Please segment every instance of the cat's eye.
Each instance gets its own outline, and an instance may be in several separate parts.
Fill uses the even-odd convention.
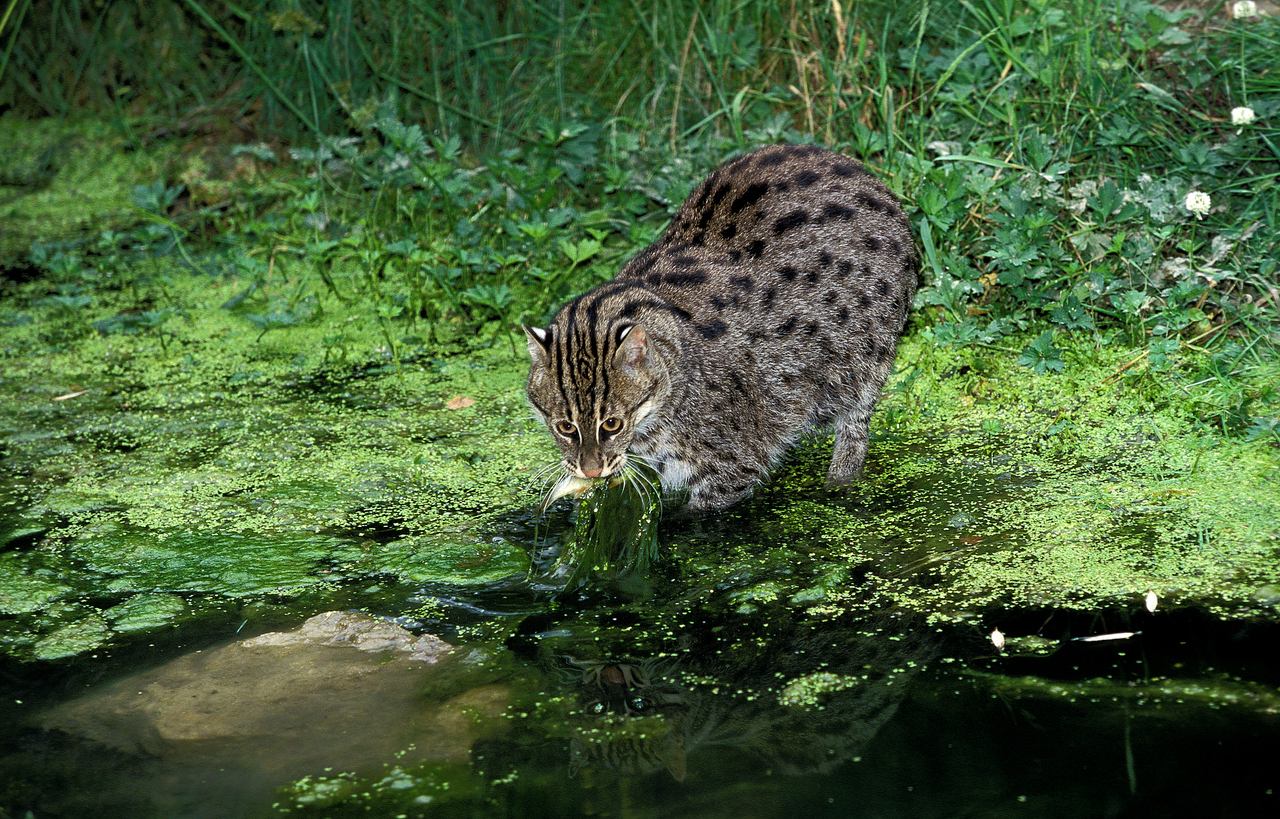
[[[577,430],[576,426],[573,423],[563,419],[555,424],[555,430],[566,437],[576,434]]]
[[[610,417],[601,422],[601,430],[606,433],[611,434],[618,432],[624,423],[618,417]]]

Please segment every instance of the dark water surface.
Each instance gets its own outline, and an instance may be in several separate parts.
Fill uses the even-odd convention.
[[[704,589],[669,581],[657,567],[644,585],[555,601],[516,581],[483,589],[368,584],[348,589],[348,603],[403,626],[394,635],[441,634],[456,648],[410,656],[402,645],[370,652],[313,638],[277,645],[246,645],[238,613],[228,612],[63,663],[5,663],[1,684],[0,817],[482,816],[551,817],[1033,816],[1084,817],[1273,815],[1280,773],[1272,755],[1279,735],[1280,628],[1270,623],[1226,622],[1195,611],[990,611],[973,621],[939,625],[878,599],[853,596],[837,607],[759,595],[745,603],[730,583]],[[993,623],[1009,634],[1038,634],[997,653],[987,633]],[[867,584],[869,567],[851,567],[843,581],[852,590]],[[674,527],[674,539],[700,537],[697,524]],[[1087,642],[1082,636],[1128,633],[1128,638]],[[298,625],[282,616],[278,634]]]

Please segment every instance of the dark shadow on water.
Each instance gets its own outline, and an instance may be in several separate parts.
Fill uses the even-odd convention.
[[[699,606],[667,619],[641,613],[599,612],[568,618],[532,617],[508,642],[517,655],[538,666],[547,687],[517,709],[532,715],[476,747],[475,759],[486,780],[510,783],[491,792],[493,815],[511,816],[926,817],[1027,815],[1065,817],[1236,816],[1267,809],[1279,778],[1267,760],[1277,734],[1276,697],[1220,709],[1165,676],[1212,673],[1221,678],[1266,658],[1280,627],[1228,625],[1190,610],[1162,618],[1109,613],[1110,627],[1138,627],[1139,637],[1125,645],[1073,641],[1072,635],[1097,634],[1099,615],[992,614],[1010,630],[1035,620],[1064,641],[1050,656],[1002,656],[971,629],[929,627],[914,617],[871,605],[827,618],[768,608],[745,616],[713,615]],[[1189,649],[1187,634],[1205,642]]]

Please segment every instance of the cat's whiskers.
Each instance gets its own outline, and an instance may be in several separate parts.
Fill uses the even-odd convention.
[[[539,507],[539,514],[544,514],[551,505],[560,498],[572,494],[580,494],[593,486],[598,479],[590,478],[582,478],[567,472],[563,472],[560,478],[551,486]]]
[[[530,477],[530,492],[540,498],[538,509],[538,515],[545,514],[549,507],[567,492],[561,491],[574,477],[566,472],[561,461],[556,461],[540,468]]]
[[[554,502],[565,495],[584,491],[595,479],[580,478],[565,470],[562,462],[558,461],[540,468],[529,477],[529,492],[541,498],[538,510],[543,515]],[[663,504],[663,499],[656,466],[651,458],[629,452],[623,469],[612,476],[616,481],[627,482],[639,493],[646,507],[655,507],[660,515]]]
[[[662,496],[660,484],[655,487],[654,481],[659,473],[652,459],[632,453],[628,453],[628,459],[622,471],[623,479],[631,481],[632,485],[638,487],[646,506],[655,507],[660,515],[662,508]],[[643,469],[636,464],[643,465]]]
[[[642,455],[628,451],[627,456],[629,466],[633,461],[644,465],[654,472],[655,475],[658,474],[657,461],[649,456]]]
[[[538,469],[529,476],[528,482],[529,492],[541,496],[549,492],[552,485],[563,473],[562,465],[559,461],[545,465]]]
[[[532,476],[533,480],[545,483],[550,481],[553,477],[555,473],[563,473],[563,467],[561,462],[557,461],[548,464],[535,471]]]

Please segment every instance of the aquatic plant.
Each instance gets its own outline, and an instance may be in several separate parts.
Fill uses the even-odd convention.
[[[620,475],[594,479],[579,479],[569,476],[557,482],[542,504],[543,508],[558,498],[570,493],[577,496],[574,528],[565,538],[551,564],[540,576],[538,581],[553,584],[561,594],[572,594],[594,585],[642,576],[656,557],[658,543],[657,528],[662,506],[657,472],[633,457]]]

